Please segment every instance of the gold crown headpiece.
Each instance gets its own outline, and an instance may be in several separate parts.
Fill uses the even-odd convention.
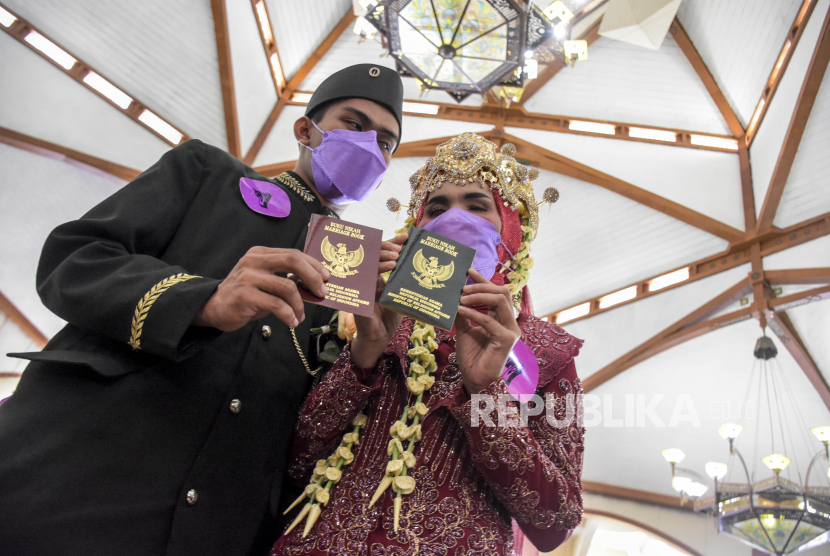
[[[438,146],[435,157],[429,159],[421,169],[409,178],[413,193],[407,210],[411,217],[416,217],[428,194],[441,186],[443,182],[479,182],[482,187],[488,186],[499,193],[506,207],[519,211],[520,217],[526,217],[531,230],[531,238],[535,238],[538,228],[538,207],[531,182],[538,177],[539,171],[534,168],[529,169],[514,159],[515,146],[507,142],[499,151],[494,143],[478,135],[469,132],[458,136]],[[543,202],[554,203],[558,198],[558,191],[550,188],[544,192]],[[386,202],[389,209],[396,212],[402,205],[396,198]]]

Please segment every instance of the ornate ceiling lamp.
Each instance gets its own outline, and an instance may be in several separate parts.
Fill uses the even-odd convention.
[[[519,96],[527,80],[534,78],[538,66],[533,51],[544,44],[545,59],[558,56],[561,63],[587,58],[587,50],[580,46],[567,49],[564,44],[570,38],[570,21],[574,16],[561,0],[551,3],[544,13],[531,2],[523,0],[381,0],[368,6],[365,18],[383,36],[383,43],[397,62],[399,74],[418,79],[422,88],[444,90],[459,102],[474,93],[483,94],[494,87],[513,88],[511,98]]]
[[[761,461],[774,475],[753,483],[754,473],[750,474],[743,456],[736,446],[736,442],[744,427],[738,424],[724,423],[718,430],[719,435],[729,442],[729,455],[737,457],[747,482],[721,482],[729,471],[726,463],[706,462],[705,471],[715,484],[713,496],[702,498],[708,487],[690,478],[686,471],[675,466],[685,457],[679,449],[674,448],[663,451],[663,455],[672,466],[672,486],[686,499],[694,499],[694,510],[717,517],[718,531],[771,554],[779,556],[825,544],[830,540],[830,486],[809,486],[812,470],[820,459],[828,460],[828,442],[830,438],[830,426],[809,429],[824,446],[811,458],[802,484],[798,473],[799,483],[780,475],[792,463],[788,457],[778,452],[762,457],[759,452],[756,433],[755,457]],[[803,424],[794,395],[783,377],[779,365],[772,365],[777,355],[777,348],[770,338],[763,336],[757,342],[753,354],[760,364],[760,372],[755,383],[750,379],[750,386],[757,384],[759,406],[766,402],[767,414],[759,415],[758,423],[770,423],[769,440],[774,452],[776,448],[776,428],[780,431],[778,442],[781,451],[795,450],[793,439],[788,438],[785,425],[790,422]],[[746,412],[749,397],[743,406]],[[808,453],[812,450],[804,441]],[[784,407],[788,400],[792,407]]]

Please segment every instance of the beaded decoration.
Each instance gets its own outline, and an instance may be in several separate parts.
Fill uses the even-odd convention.
[[[369,503],[370,508],[376,503],[391,485],[396,494],[394,501],[394,531],[398,531],[403,495],[412,493],[416,487],[415,479],[408,475],[408,471],[415,467],[416,459],[413,453],[415,442],[421,440],[421,426],[418,422],[427,414],[427,407],[422,401],[423,393],[433,386],[435,379],[431,373],[438,369],[433,352],[438,348],[435,330],[433,326],[416,321],[410,339],[413,346],[407,353],[411,360],[406,385],[410,393],[409,401],[399,420],[394,423],[390,429],[391,438],[387,451],[391,458],[387,465],[385,474]],[[403,442],[409,440],[404,450]],[[414,403],[411,396],[416,396]]]
[[[286,535],[292,530],[307,516],[307,519],[302,537],[306,538],[322,511],[321,505],[326,506],[330,499],[331,488],[340,481],[342,475],[341,466],[351,464],[354,459],[354,455],[351,451],[352,447],[359,443],[359,431],[366,426],[367,418],[365,414],[360,413],[352,420],[353,430],[343,436],[341,443],[328,459],[322,459],[318,461],[311,478],[310,484],[305,487],[304,491],[283,514],[285,515],[308,497],[309,500],[285,532]],[[321,485],[325,481],[325,486]]]

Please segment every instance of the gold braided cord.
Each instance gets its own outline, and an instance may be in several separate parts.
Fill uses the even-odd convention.
[[[275,179],[284,185],[285,185],[291,189],[305,201],[310,202],[314,200],[314,195],[296,179],[286,172],[281,173],[283,174],[278,175]]]
[[[306,358],[303,353],[296,336],[295,329],[294,327],[289,327],[291,332],[295,348],[308,374],[312,376],[316,376],[318,372],[322,369],[322,366],[318,367],[318,368],[312,372]]]
[[[165,279],[152,287],[139,302],[133,316],[131,328],[131,336],[128,344],[135,350],[140,350],[140,338],[142,334],[144,322],[152,306],[161,295],[171,287],[179,283],[195,278],[200,278],[199,276],[191,275],[185,273],[181,273]]]

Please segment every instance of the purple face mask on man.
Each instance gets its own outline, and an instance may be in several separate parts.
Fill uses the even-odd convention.
[[[363,132],[339,129],[324,132],[313,121],[312,124],[324,135],[321,144],[314,149],[302,145],[312,151],[312,173],[317,191],[328,201],[337,205],[343,205],[365,200],[377,187],[385,175],[387,167],[384,157],[377,143],[377,134],[374,130]]]
[[[476,250],[472,268],[488,279],[492,277],[500,263],[497,251],[498,245],[502,243],[500,234],[492,223],[485,219],[469,212],[458,208],[451,208],[421,228],[431,231],[468,246]]]

